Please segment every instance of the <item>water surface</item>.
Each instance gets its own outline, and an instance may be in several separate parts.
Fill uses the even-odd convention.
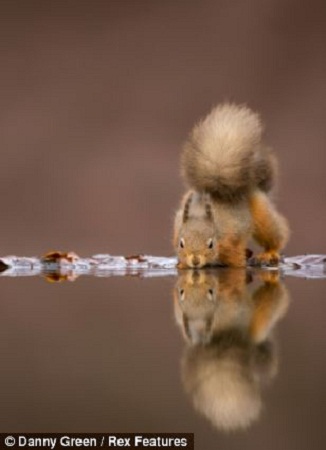
[[[0,402],[0,427],[2,432],[194,432],[197,449],[250,449],[254,448],[319,449],[325,448],[326,431],[324,421],[326,411],[325,296],[326,281],[289,278],[282,280],[264,278],[257,273],[250,277],[221,270],[219,275],[203,272],[199,277],[190,273],[181,277],[149,278],[128,277],[110,278],[80,277],[74,282],[50,283],[43,277],[1,278]]]

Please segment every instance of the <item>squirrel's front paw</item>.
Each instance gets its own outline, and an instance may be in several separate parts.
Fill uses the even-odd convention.
[[[278,252],[274,251],[267,251],[269,252],[264,252],[254,257],[250,260],[250,263],[255,266],[276,266],[280,263],[281,259],[280,255]]]
[[[185,269],[190,269],[188,268],[190,267],[185,264],[181,262],[178,262],[176,266],[177,269],[182,269],[180,270]]]

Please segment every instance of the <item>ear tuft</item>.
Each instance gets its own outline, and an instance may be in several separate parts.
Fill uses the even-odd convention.
[[[183,223],[184,223],[189,219],[189,215],[190,205],[192,200],[193,194],[190,194],[188,198],[185,203],[183,213]]]

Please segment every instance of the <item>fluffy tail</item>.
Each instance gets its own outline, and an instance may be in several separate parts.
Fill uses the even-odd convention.
[[[193,129],[188,140],[185,145],[182,156],[182,172],[189,185],[199,191],[205,191],[224,201],[230,201],[247,196],[251,189],[258,188],[264,191],[269,191],[273,185],[276,167],[276,159],[270,150],[262,145],[262,134],[263,128],[259,116],[246,107],[232,104],[223,104],[214,108],[207,117],[200,121]]]

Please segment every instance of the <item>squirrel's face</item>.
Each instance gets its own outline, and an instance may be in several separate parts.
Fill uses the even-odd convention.
[[[218,257],[218,246],[215,226],[211,222],[197,219],[189,219],[186,224],[182,226],[175,244],[180,266],[182,266],[197,269],[216,264]]]

